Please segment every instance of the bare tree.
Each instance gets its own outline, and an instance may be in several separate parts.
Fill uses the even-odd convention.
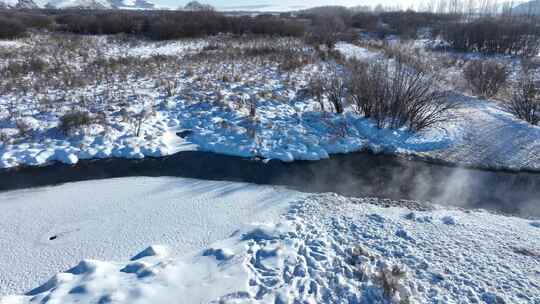
[[[141,109],[137,112],[133,113],[132,116],[134,120],[135,132],[135,134],[138,138],[140,135],[141,129],[144,122],[149,118],[150,118],[153,113],[153,112],[152,108],[148,105],[150,97],[145,95],[139,95],[138,94],[137,99],[142,101]]]
[[[393,64],[376,62],[365,64],[356,64],[351,67],[351,78],[350,89],[351,99],[356,106],[357,111],[366,117],[374,119],[379,128],[387,128],[397,129],[405,126],[409,129],[415,131],[422,130],[446,119],[446,112],[456,107],[456,103],[449,101],[446,93],[438,89],[436,85],[436,78],[421,70],[417,70],[405,65],[397,59]]]
[[[338,71],[333,71],[324,81],[324,90],[329,100],[332,104],[336,113],[341,114],[344,112],[344,103],[346,96],[347,88],[347,84],[344,78],[339,75]]]
[[[321,111],[324,112],[325,110],[323,95],[324,93],[324,80],[319,76],[315,76],[310,79],[309,86],[309,93],[316,99],[320,106]]]
[[[515,88],[511,98],[505,105],[506,109],[511,113],[517,117],[530,123],[537,126],[540,122],[540,91],[530,75],[524,74],[521,78],[516,88]]]
[[[335,45],[338,41],[339,35],[347,29],[346,25],[344,21],[340,16],[332,15],[319,16],[319,17],[315,19],[313,28],[308,37],[309,42],[317,46],[321,45],[325,45],[329,49],[333,49]]]

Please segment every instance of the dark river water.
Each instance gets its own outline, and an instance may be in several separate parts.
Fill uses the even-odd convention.
[[[58,164],[42,167],[29,167],[16,169],[0,170],[0,191],[52,185],[75,181],[134,176],[169,176],[216,180],[237,181],[271,185],[281,185],[305,192],[334,192],[348,196],[369,196],[396,199],[406,199],[471,208],[481,208],[529,217],[540,217],[540,173],[491,171],[459,168],[411,160],[385,155],[376,155],[362,152],[344,155],[334,155],[329,159],[315,162],[301,161],[290,163],[275,161],[265,162],[204,152],[182,152],[176,155],[160,158],[148,158],[141,160],[111,159],[104,160],[82,161],[74,166]]]

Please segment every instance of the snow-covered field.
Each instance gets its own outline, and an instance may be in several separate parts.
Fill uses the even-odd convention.
[[[529,125],[508,114],[497,103],[456,93],[454,99],[461,101],[461,107],[448,114],[452,119],[419,133],[411,133],[406,130],[380,130],[370,121],[357,114],[350,107],[344,115],[320,111],[319,104],[305,92],[312,75],[327,75],[335,70],[332,63],[313,61],[292,70],[283,70],[280,63],[271,57],[238,55],[242,52],[258,53],[293,50],[311,57],[311,50],[294,39],[282,39],[274,42],[218,37],[208,40],[192,40],[157,43],[145,41],[118,42],[104,37],[86,37],[84,42],[88,49],[74,58],[75,71],[89,69],[94,64],[89,58],[103,55],[111,60],[129,60],[137,58],[156,73],[111,80],[112,84],[96,84],[63,92],[51,91],[34,95],[7,94],[0,97],[0,169],[25,165],[42,165],[56,160],[74,165],[79,159],[119,157],[136,158],[166,156],[180,151],[201,150],[247,157],[256,157],[287,161],[324,159],[331,154],[365,150],[414,156],[477,167],[540,170],[540,127]],[[60,117],[71,110],[89,106],[93,104],[94,117],[90,125],[74,133],[64,134],[58,128]],[[367,60],[385,60],[381,53],[347,43],[339,43],[336,48],[348,58]],[[9,53],[30,41],[0,44]],[[448,74],[446,81],[458,74],[454,67],[440,72]],[[145,113],[138,137],[136,116]],[[47,108],[51,102],[58,105],[54,111]],[[183,139],[176,136],[178,131],[186,131]],[[56,55],[52,52],[48,60],[54,63]],[[12,106],[23,101],[24,106]],[[20,60],[15,57],[5,62]]]
[[[181,179],[147,178],[130,178],[93,182],[84,182],[25,191],[1,193],[0,236],[0,287],[2,304],[29,303],[387,303],[540,303],[540,222],[496,215],[481,211],[465,211],[428,207],[416,202],[345,198],[332,194],[308,195],[277,188]],[[25,296],[5,295],[27,292]]]
[[[0,248],[0,293],[21,293],[45,281],[56,272],[67,269],[84,258],[111,260],[124,260],[133,253],[153,244],[167,245],[177,256],[202,249],[214,242],[228,237],[240,224],[261,221],[276,221],[288,202],[295,199],[299,194],[280,188],[255,186],[247,184],[166,178],[128,178],[69,184],[55,187],[0,193]]]

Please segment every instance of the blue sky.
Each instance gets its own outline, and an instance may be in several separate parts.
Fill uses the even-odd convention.
[[[390,5],[394,6],[399,4],[404,7],[407,7],[416,1],[412,0],[399,1],[385,0],[309,0],[311,1],[303,0],[233,0],[199,0],[199,2],[211,4],[219,9],[229,9],[240,8],[244,9],[249,8],[253,9],[258,8],[262,8],[265,10],[269,10],[276,9],[281,10],[294,9],[325,5],[343,5],[347,6],[364,5],[375,5],[377,4]],[[154,0],[153,2],[161,6],[166,6],[176,8],[184,5],[190,0]]]

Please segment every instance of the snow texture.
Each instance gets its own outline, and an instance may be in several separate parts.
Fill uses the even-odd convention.
[[[271,221],[276,219],[288,201],[297,195],[287,190],[271,187],[263,187],[246,184],[221,182],[209,182],[185,179],[163,178],[127,178],[68,184],[56,187],[0,193],[0,249],[0,294],[24,292],[47,279],[57,272],[68,269],[82,259],[121,260],[128,258],[135,252],[143,249],[151,244],[159,244],[169,247],[176,255],[202,249],[215,241],[228,237],[241,223],[255,221]]]
[[[165,182],[161,179],[125,179],[106,182],[112,188],[140,189],[143,184],[163,184],[146,190],[149,196],[140,199],[144,204],[128,200],[126,192],[104,193],[109,199],[109,204],[72,204],[68,196],[58,198],[54,212],[75,214],[84,219],[88,211],[96,208],[105,221],[80,224],[84,231],[74,231],[59,237],[57,241],[71,248],[77,240],[83,247],[77,250],[87,258],[70,266],[57,265],[53,268],[70,269],[54,276],[40,286],[32,279],[35,288],[23,296],[5,296],[0,303],[243,303],[540,303],[540,267],[538,263],[540,231],[527,220],[490,214],[486,212],[426,208],[414,202],[381,202],[376,199],[351,199],[332,194],[308,195],[281,192],[281,198],[261,200],[261,189],[276,195],[275,190],[241,184],[204,182],[176,179]],[[121,229],[113,235],[124,236],[124,241],[146,249],[130,259],[116,256],[106,261],[92,259],[95,242],[85,239],[104,235],[101,226],[110,227],[109,218],[115,201],[130,201],[115,212],[124,213],[121,225],[133,228],[137,222],[139,228],[134,231]],[[47,255],[45,261],[34,255],[47,247],[64,246],[25,239],[20,247],[30,246],[34,254],[31,258],[22,258],[20,265],[8,259],[9,278],[21,278],[57,260],[74,260],[68,253]],[[257,213],[245,215],[229,229],[216,229],[220,220],[230,219],[231,214],[241,215],[237,208],[222,209],[219,196],[203,194],[205,190],[215,190],[216,184],[222,193],[237,188],[242,197],[260,195],[248,203]],[[174,231],[175,237],[193,238],[197,244],[196,252],[186,253],[185,248],[174,241],[165,246],[145,246],[156,228],[167,234]],[[20,206],[37,201],[60,190],[85,191],[96,186],[96,182],[85,182],[29,193],[15,204]],[[177,231],[171,219],[180,215],[189,222],[194,219],[211,224],[205,234],[215,233],[210,240],[198,243],[200,236],[197,232]],[[171,193],[182,204],[159,213],[159,226],[153,226],[151,206],[163,204]],[[199,186],[191,191],[207,197],[194,206],[185,192],[193,182]],[[47,212],[32,212],[32,223],[43,221],[50,216]],[[3,240],[31,226],[27,217],[26,223],[2,236]],[[282,211],[282,217],[266,215],[265,223],[259,222],[258,213]],[[207,218],[217,216],[209,208],[219,208],[220,218],[209,222]],[[132,211],[142,207],[137,215],[144,215],[146,223],[140,222]],[[277,208],[273,205],[280,201],[288,203]],[[26,212],[18,212],[26,215],[36,206],[30,206]],[[20,192],[4,194],[20,197]],[[248,219],[260,223],[245,224]],[[176,183],[183,185],[179,194]],[[446,224],[451,217],[453,225]],[[17,268],[27,264],[29,268]]]

